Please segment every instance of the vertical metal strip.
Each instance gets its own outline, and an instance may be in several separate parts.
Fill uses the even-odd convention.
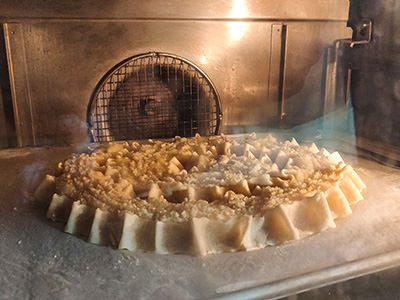
[[[13,105],[14,116],[15,122],[17,142],[17,146],[21,147],[23,144],[22,139],[22,135],[21,120],[17,103],[16,98],[16,91],[13,67],[13,62],[11,56],[11,51],[9,31],[8,25],[6,22],[3,26],[4,32],[5,43],[7,58],[7,62],[9,70],[10,86]]]
[[[285,98],[286,76],[286,70],[287,50],[286,52],[287,46],[287,38],[288,30],[287,25],[282,25],[282,32],[281,51],[280,72],[280,86],[279,90],[280,110],[280,119],[283,120],[286,115],[285,106]]]
[[[287,29],[286,25],[282,24],[272,24],[271,31],[270,58],[270,71],[269,76],[268,97],[268,101],[276,102],[277,114],[276,125],[284,118],[285,114],[284,92],[285,84],[285,65],[286,57]]]
[[[336,97],[336,72],[337,68],[336,61],[335,57],[336,51],[334,47],[328,47],[326,54],[326,66],[325,73],[326,71],[325,78],[325,84],[324,103],[323,114],[325,115],[334,110],[335,101]]]
[[[13,29],[10,28],[10,24],[5,23],[4,26],[5,41],[9,71],[11,92],[13,104],[17,139],[17,145],[20,147],[30,145],[36,145],[36,141],[35,126],[33,116],[33,112],[32,101],[30,91],[30,87],[27,73],[28,69],[25,47],[25,43],[23,35],[23,30],[19,24],[12,24]],[[22,52],[21,57],[15,59],[20,61],[15,62],[11,48],[15,49],[19,48]],[[11,47],[11,43],[21,43],[20,48],[15,45]],[[16,72],[15,69],[18,66],[24,66]]]
[[[345,80],[346,84],[345,99],[345,104],[347,108],[349,105],[350,96],[351,90],[351,85],[352,69],[349,68],[347,71],[347,74],[346,79],[348,80]]]
[[[329,47],[327,51],[325,77],[325,89],[323,113],[325,115],[336,110],[344,105],[348,105],[349,97],[350,93],[351,73],[347,59],[347,51],[349,47],[349,43],[345,40],[337,40],[333,47]]]

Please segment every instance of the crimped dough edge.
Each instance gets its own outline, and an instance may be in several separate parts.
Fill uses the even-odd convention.
[[[47,175],[34,194],[36,199],[44,199],[50,195],[51,200],[48,208],[47,217],[55,221],[66,222],[65,231],[72,234],[87,237],[87,242],[132,251],[152,252],[162,254],[179,254],[204,255],[227,252],[246,251],[258,249],[304,238],[317,233],[336,227],[335,220],[351,214],[353,205],[363,199],[361,192],[365,189],[365,185],[351,166],[345,164],[338,152],[330,153],[322,149],[326,157],[335,164],[340,164],[342,169],[340,179],[326,190],[293,202],[281,204],[260,214],[248,215],[236,215],[230,218],[191,217],[183,222],[175,222],[168,220],[155,220],[139,216],[131,212],[114,213],[100,208],[94,208],[78,201],[73,201],[66,196],[55,193],[51,196],[50,194],[55,190],[55,177]],[[313,143],[311,147],[314,152],[319,150]]]

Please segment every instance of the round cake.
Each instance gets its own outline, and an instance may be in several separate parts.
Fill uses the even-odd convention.
[[[351,206],[362,199],[361,191],[366,187],[351,166],[345,164],[337,152],[331,153],[324,149],[319,150],[315,145],[301,146],[294,140],[282,142],[270,135],[257,136],[253,134],[238,136],[220,136],[185,138],[177,137],[171,141],[124,142],[101,145],[90,154],[76,154],[58,165],[58,174],[54,176],[47,175],[35,194],[37,199],[53,193],[47,215],[51,220],[67,222],[65,231],[77,235],[87,236],[89,242],[125,249],[161,253],[179,253],[196,255],[257,249],[303,238],[335,226],[335,219],[352,213]]]

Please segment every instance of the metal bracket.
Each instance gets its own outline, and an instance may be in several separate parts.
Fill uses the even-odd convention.
[[[370,43],[372,39],[372,21],[368,19],[362,19],[360,23],[357,24],[353,30],[353,37],[351,41],[349,39],[350,47],[351,48],[352,48],[356,45],[361,45]]]

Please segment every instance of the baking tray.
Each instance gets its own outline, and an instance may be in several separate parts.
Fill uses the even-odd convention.
[[[124,299],[128,298],[143,299],[205,299],[216,298],[229,299],[276,298],[399,265],[400,259],[400,171],[368,160],[346,157],[367,185],[365,199],[354,207],[353,214],[338,221],[336,228],[296,242],[249,252],[229,253],[199,257],[180,255],[159,255],[148,253],[133,253],[90,244],[80,238],[63,232],[63,225],[45,219],[46,208],[35,205],[30,199],[30,194],[43,176],[53,170],[57,164],[73,152],[83,150],[75,147],[48,147],[0,150],[0,299]]]

